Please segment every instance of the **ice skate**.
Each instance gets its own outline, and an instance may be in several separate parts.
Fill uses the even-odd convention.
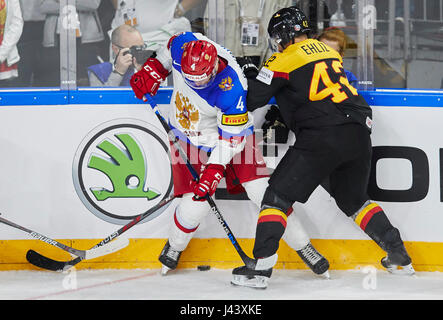
[[[162,264],[161,271],[161,275],[164,276],[168,273],[168,271],[172,270],[171,269],[165,265]]]
[[[165,275],[171,270],[175,270],[177,266],[179,259],[181,255],[182,251],[179,251],[172,249],[168,241],[165,245],[159,257],[159,260],[162,264],[161,275]]]
[[[382,266],[386,268],[389,273],[400,275],[412,275],[416,273],[412,265],[411,260],[403,244],[393,250],[390,251],[386,257],[382,258],[381,262]]]
[[[328,279],[330,278],[328,270],[329,268],[329,264],[328,260],[321,255],[312,245],[313,244],[309,243],[302,249],[296,251],[305,264],[316,274]]]
[[[268,281],[271,276],[272,272],[272,268],[265,270],[254,270],[250,269],[245,266],[235,268],[232,272],[233,278],[230,283],[237,286],[242,286],[260,289],[267,289]]]

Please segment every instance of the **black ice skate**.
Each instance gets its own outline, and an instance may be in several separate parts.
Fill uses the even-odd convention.
[[[416,272],[412,266],[411,259],[408,254],[403,244],[395,248],[391,249],[386,257],[382,258],[381,262],[382,266],[386,268],[388,272],[395,274],[406,275],[412,275]]]
[[[232,271],[233,277],[232,281],[231,279],[231,284],[239,286],[244,286],[254,288],[263,289],[267,288],[268,281],[271,276],[272,272],[272,268],[265,270],[254,270],[250,269],[245,266],[241,267],[237,267]]]
[[[328,279],[329,279],[329,274],[328,270],[329,268],[329,264],[328,260],[324,257],[313,247],[311,243],[308,243],[303,249],[296,251],[305,264],[312,270],[315,274],[320,275]]]
[[[173,270],[176,269],[179,259],[181,255],[182,251],[177,251],[171,248],[171,247],[168,240],[159,256],[159,260],[162,264],[162,268],[161,273],[162,275],[166,275],[169,270]]]

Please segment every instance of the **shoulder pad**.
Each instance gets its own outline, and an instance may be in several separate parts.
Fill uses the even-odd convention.
[[[178,33],[172,36],[169,40],[167,44],[167,48],[170,49],[172,42],[174,39],[185,33],[186,32],[181,32],[179,33]]]

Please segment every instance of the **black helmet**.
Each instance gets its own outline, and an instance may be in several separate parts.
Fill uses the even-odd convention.
[[[268,33],[271,39],[278,44],[284,47],[291,42],[293,38],[309,32],[310,30],[308,20],[306,16],[299,8],[295,6],[290,7],[281,9],[274,14],[270,20],[268,27]]]

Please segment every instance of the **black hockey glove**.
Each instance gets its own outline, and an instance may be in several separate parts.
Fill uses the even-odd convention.
[[[289,129],[284,122],[284,121],[277,106],[273,105],[268,111],[265,117],[265,121],[262,126],[263,132],[263,139],[265,143],[272,143],[270,142],[279,143],[286,143],[288,139]]]
[[[258,69],[256,65],[253,62],[251,58],[246,56],[247,57],[236,57],[237,62],[240,66],[246,78],[255,78],[258,74]]]

